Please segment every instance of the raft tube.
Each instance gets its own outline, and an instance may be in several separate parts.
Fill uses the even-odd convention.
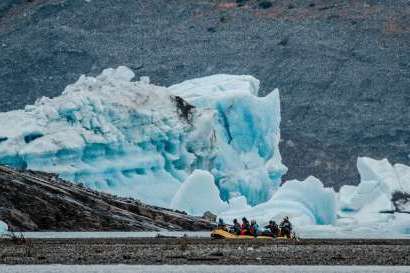
[[[216,229],[211,232],[211,237],[217,239],[257,239],[274,240],[278,240],[276,239],[282,240],[286,240],[290,238],[284,237],[279,237],[263,236],[259,236],[243,235],[239,235],[233,234],[225,230],[221,229]]]

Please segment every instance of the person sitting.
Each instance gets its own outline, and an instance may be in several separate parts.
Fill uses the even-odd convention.
[[[282,220],[282,222],[280,224],[281,235],[288,238],[291,238],[292,229],[292,225],[287,216]]]
[[[226,230],[226,226],[223,219],[221,217],[220,219],[219,217],[218,222],[217,228],[219,229]]]
[[[250,226],[249,222],[244,216],[242,219],[242,223],[241,228],[240,235],[247,235],[249,234]]]
[[[249,232],[250,234],[251,235],[256,237],[256,236],[260,235],[259,226],[254,219],[253,221],[252,219]]]
[[[238,235],[241,233],[241,226],[237,219],[233,219],[233,226],[231,228],[230,232],[235,234]]]
[[[267,229],[262,233],[267,236],[276,237],[278,236],[280,231],[278,226],[275,221],[271,220],[270,220],[268,225],[267,225],[263,228]]]

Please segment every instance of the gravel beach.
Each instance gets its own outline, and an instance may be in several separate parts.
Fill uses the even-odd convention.
[[[410,240],[337,240],[309,239],[298,241],[243,240],[214,240],[206,238],[125,238],[113,239],[26,239],[26,242],[18,244],[7,239],[0,240],[0,263],[5,264],[147,264],[216,264],[289,265],[410,265]]]
[[[229,265],[0,265],[0,273],[18,273],[22,272],[27,273],[53,273],[57,272],[62,273],[138,273],[225,273],[247,273],[252,272],[265,273],[269,273],[273,272],[278,273],[383,273],[387,272],[394,273],[408,273],[410,269],[408,266],[281,266],[259,265],[247,265],[243,266]]]

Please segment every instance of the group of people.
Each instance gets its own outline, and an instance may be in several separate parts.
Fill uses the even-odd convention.
[[[237,219],[233,219],[233,225],[229,227],[228,231],[237,235],[263,236],[279,237],[281,236],[291,238],[292,230],[292,225],[287,216],[286,215],[278,227],[275,221],[270,220],[268,225],[264,226],[263,231],[256,222],[255,220],[248,221],[244,216],[241,224]],[[226,225],[224,223],[222,219],[219,219],[218,227],[226,229]]]

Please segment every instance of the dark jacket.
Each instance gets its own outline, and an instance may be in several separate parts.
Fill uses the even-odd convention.
[[[277,224],[275,223],[271,224],[269,224],[266,226],[264,228],[269,230],[271,233],[275,235],[279,233],[279,228]]]
[[[280,225],[280,228],[283,229],[288,229],[290,232],[292,229],[292,223],[291,225],[290,221],[286,220],[283,220]]]

